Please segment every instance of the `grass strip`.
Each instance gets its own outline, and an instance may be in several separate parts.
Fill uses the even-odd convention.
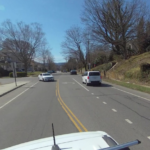
[[[132,89],[147,93],[149,93],[150,95],[150,88],[148,87],[146,87],[144,86],[131,83],[127,83],[122,81],[117,81],[110,79],[103,79],[104,81],[112,83],[118,85],[126,87]]]

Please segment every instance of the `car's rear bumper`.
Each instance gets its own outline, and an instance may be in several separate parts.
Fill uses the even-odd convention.
[[[98,81],[91,81],[91,84],[100,84],[102,82]]]
[[[93,81],[87,80],[87,83],[92,84],[101,84],[101,83],[100,79],[99,81]]]

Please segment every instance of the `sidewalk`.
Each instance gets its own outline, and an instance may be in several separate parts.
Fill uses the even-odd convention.
[[[28,83],[30,81],[19,81],[18,83],[17,81],[17,85],[16,87],[15,83],[4,84],[0,84],[0,97],[18,88]]]

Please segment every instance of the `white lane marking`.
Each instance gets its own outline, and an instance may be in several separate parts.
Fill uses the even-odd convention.
[[[150,136],[146,137],[149,139],[150,139]]]
[[[90,93],[93,95],[94,95],[94,93]]]
[[[125,119],[129,124],[133,124],[129,119]]]
[[[145,98],[137,95],[135,94],[133,94],[129,92],[122,90],[119,89],[114,87],[110,87],[116,89],[123,92],[130,94],[137,97],[141,98],[145,100],[150,101],[150,99]]]
[[[103,102],[103,104],[108,104],[105,102]]]
[[[99,99],[99,97],[95,97],[98,99]]]
[[[13,101],[18,97],[27,91],[32,87],[38,83],[37,81],[36,83],[31,86],[19,94],[15,97],[10,100],[6,103],[0,107],[0,109],[1,109]]]
[[[72,79],[85,89],[85,90],[90,91],[86,88],[73,78]]]
[[[112,109],[112,111],[117,112],[117,110],[116,109]]]

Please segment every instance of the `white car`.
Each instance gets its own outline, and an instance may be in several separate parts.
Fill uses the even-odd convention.
[[[38,77],[39,81],[54,81],[54,78],[52,74],[48,73],[41,73]]]
[[[101,76],[99,71],[86,71],[82,76],[82,82],[85,83],[86,83],[87,87],[89,84],[93,84],[96,83],[100,85],[102,82]]]
[[[127,143],[120,145],[109,135],[106,133],[102,131],[96,131],[94,132],[81,132],[68,134],[56,136],[55,138],[51,137],[46,138],[28,142],[8,148],[2,150],[64,150],[62,149],[71,150],[130,150],[128,147],[142,143],[138,140],[137,140]]]

